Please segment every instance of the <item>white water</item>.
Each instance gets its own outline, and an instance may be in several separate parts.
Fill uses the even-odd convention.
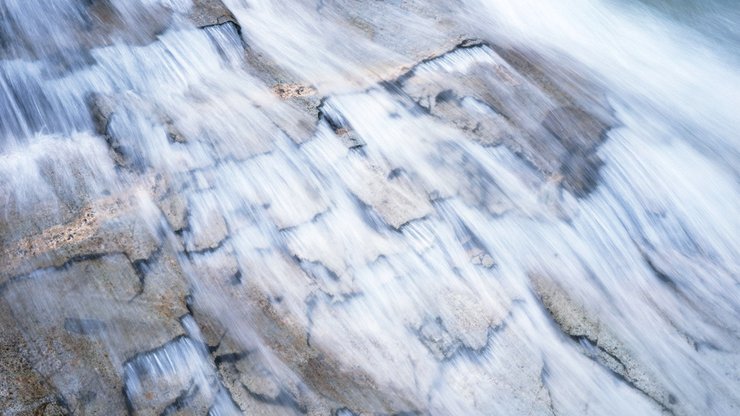
[[[432,414],[736,414],[740,405],[740,186],[737,179],[740,160],[740,68],[731,50],[715,47],[709,37],[658,14],[605,1],[483,0],[436,4],[390,2],[371,7],[350,2],[224,1],[241,25],[241,37],[229,24],[197,30],[180,15],[193,7],[189,1],[114,1],[120,27],[110,27],[105,37],[78,34],[88,23],[83,7],[73,1],[3,1],[0,6],[5,42],[0,69],[0,241],[9,247],[27,231],[69,221],[88,203],[139,188],[151,175],[162,174],[188,202],[188,228],[176,234],[146,192],[138,192],[141,222],[160,233],[164,250],[186,249],[176,259],[187,272],[195,306],[216,319],[245,350],[258,352],[284,390],[295,384],[306,403],[332,402],[357,412],[417,410]],[[462,130],[414,107],[378,81],[394,79],[419,60],[451,49],[449,31],[536,52],[598,84],[619,122],[596,152],[604,163],[594,191],[582,197],[562,188],[556,174],[543,174],[504,145],[484,146],[469,139]],[[104,337],[101,347],[109,350],[134,405],[144,400],[142,382],[173,372],[207,392],[213,416],[239,411],[218,380],[194,320],[183,320],[187,335],[136,361],[121,345],[132,335]],[[627,350],[636,368],[629,383],[593,358],[601,353],[587,339],[563,335],[534,293],[536,275],[557,284],[600,325],[599,344]],[[296,128],[295,108],[278,98],[242,51],[243,42],[280,67],[281,74],[316,88],[325,115],[350,126],[365,145],[349,150],[324,119],[315,130]],[[545,109],[551,99],[486,46],[452,52],[415,70],[442,84],[480,64],[513,72],[511,89],[523,85]],[[84,296],[59,299],[45,284],[16,290],[11,282],[6,296],[16,313],[44,317],[59,311],[89,317],[97,311]],[[120,139],[128,166],[117,169],[104,139],[96,134],[85,100],[91,92],[113,96],[120,103],[107,128]],[[159,3],[178,11],[154,39],[136,38]],[[515,96],[510,101],[522,123],[539,124],[540,107],[521,108]],[[467,105],[483,119],[501,116],[471,99]],[[74,371],[50,377],[60,387],[77,377]],[[166,118],[187,141],[170,140]],[[30,342],[45,335],[41,329],[26,329]],[[32,279],[54,279],[54,271],[41,271]],[[44,209],[50,213],[40,219],[24,212]],[[416,54],[414,45],[430,45],[430,50]],[[366,26],[340,23],[365,19]],[[126,311],[111,304],[110,315]],[[238,270],[240,283],[228,280]],[[259,301],[272,304],[268,314]]]

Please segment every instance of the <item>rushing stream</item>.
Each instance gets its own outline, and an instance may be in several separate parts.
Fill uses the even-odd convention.
[[[452,415],[740,415],[740,3],[733,0],[392,0],[0,0],[0,327],[0,415],[154,415],[327,415],[414,414]]]

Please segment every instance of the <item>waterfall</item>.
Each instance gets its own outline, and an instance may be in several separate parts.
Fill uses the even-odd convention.
[[[734,1],[494,0],[419,1],[287,0],[0,0],[0,328],[0,415],[8,415],[514,415],[733,415],[740,409],[740,161],[740,9]]]

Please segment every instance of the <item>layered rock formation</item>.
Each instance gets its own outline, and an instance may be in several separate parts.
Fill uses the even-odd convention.
[[[737,410],[737,322],[712,316],[714,311],[736,312],[736,302],[719,294],[685,290],[692,277],[710,269],[720,281],[732,282],[732,263],[697,251],[659,245],[653,232],[611,225],[631,216],[603,204],[639,210],[613,180],[622,167],[614,156],[624,139],[605,152],[609,133],[622,126],[603,83],[583,68],[497,37],[466,20],[448,3],[319,1],[314,5],[210,0],[118,2],[59,2],[60,22],[37,22],[53,40],[43,45],[8,1],[0,37],[18,36],[20,43],[2,44],[3,138],[0,157],[0,351],[0,408],[3,415],[462,414],[551,415],[574,414],[691,414]],[[616,273],[608,263],[632,278],[614,284]],[[711,307],[699,304],[696,292],[715,300]]]

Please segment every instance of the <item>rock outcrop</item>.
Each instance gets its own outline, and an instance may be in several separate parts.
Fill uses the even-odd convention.
[[[71,32],[42,47],[18,14],[0,12],[0,39],[18,35],[18,45],[0,44],[0,60],[30,60],[0,75],[0,86],[18,95],[23,82],[34,85],[0,131],[11,145],[0,144],[0,409],[1,415],[225,415],[576,414],[598,395],[592,414],[620,413],[613,403],[630,403],[639,412],[691,414],[669,384],[630,352],[631,344],[552,281],[530,273],[553,249],[548,232],[564,230],[579,214],[577,206],[599,191],[603,161],[599,152],[617,121],[600,85],[573,65],[566,66],[525,47],[502,43],[444,17],[453,7],[444,3],[319,1],[314,9],[299,5],[274,17],[269,6],[217,0],[122,2],[96,1],[62,8],[62,22]],[[296,25],[296,36],[335,45],[333,54],[296,56],[301,42],[258,25],[265,16]],[[506,251],[528,238],[544,240],[542,252],[524,252],[519,264]],[[66,68],[47,80],[38,70],[67,50]],[[521,220],[533,234],[498,241],[514,220]],[[323,28],[307,27],[301,13],[324,22]],[[307,70],[300,61],[324,58]],[[351,37],[354,46],[339,42],[341,36]]]

